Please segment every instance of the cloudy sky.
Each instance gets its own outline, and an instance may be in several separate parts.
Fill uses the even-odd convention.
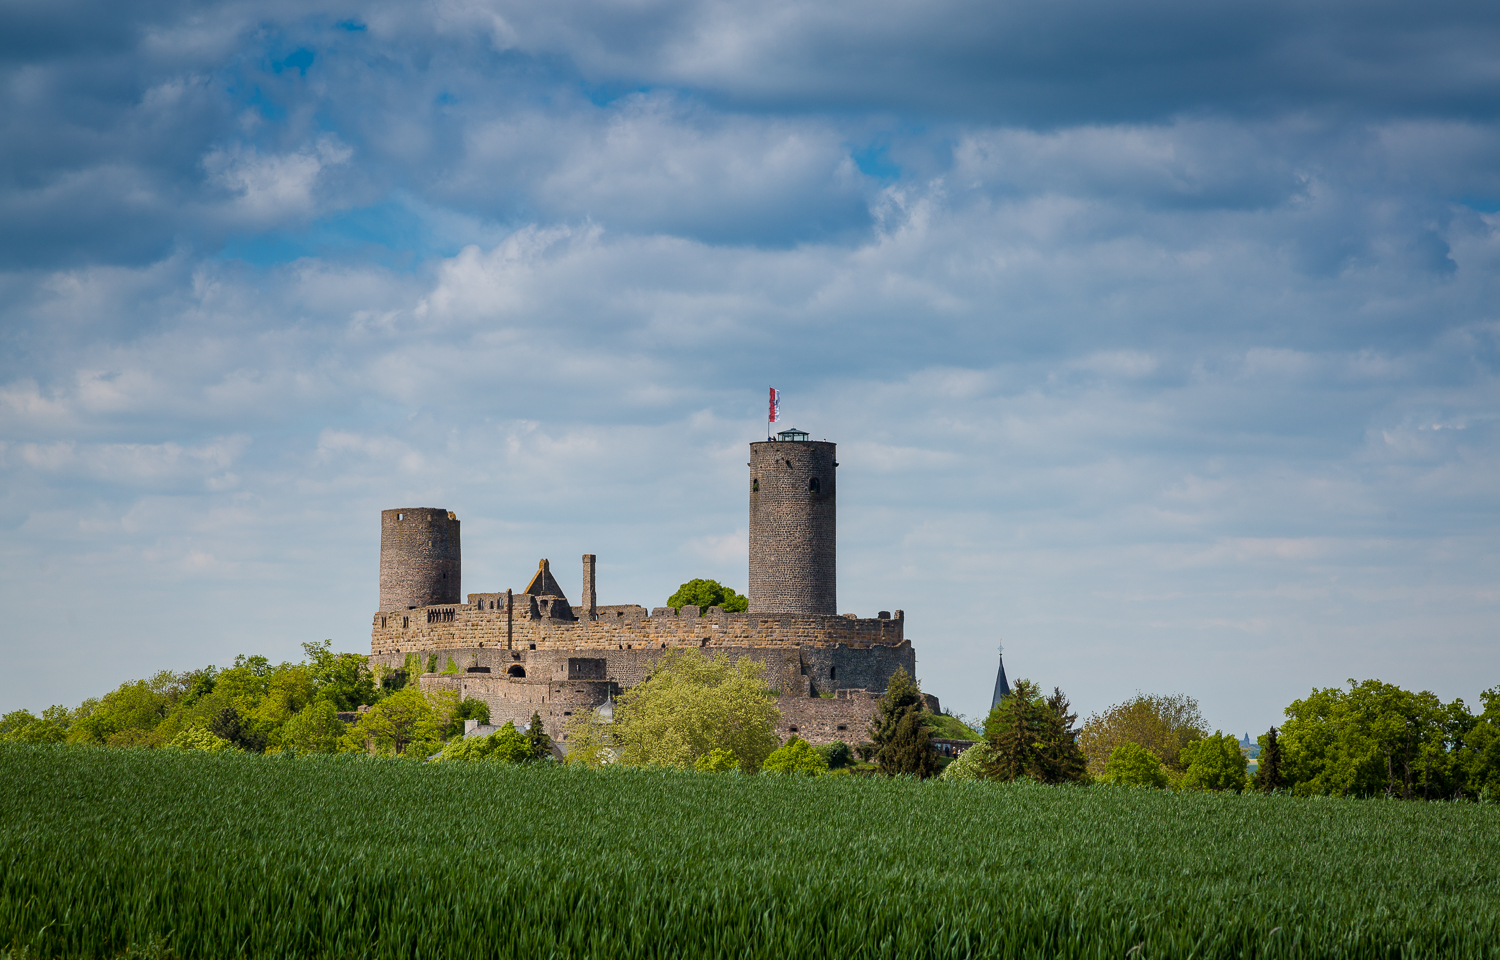
[[[1500,16],[1492,2],[1065,0],[1056,3],[403,0],[223,2],[20,0],[0,10],[0,595],[0,710],[73,703],[155,670],[227,663],[240,651],[294,660],[308,639],[365,651],[376,602],[380,508],[446,506],[463,520],[465,590],[520,588],[543,556],[576,599],[581,553],[599,554],[601,602],[655,605],[696,575],[746,588],[746,444],[763,436],[766,388],[781,387],[788,424],[840,443],[840,609],[863,615],[903,607],[925,687],[956,713],[983,713],[1002,639],[1010,674],[1062,687],[1085,714],[1140,691],[1193,694],[1213,726],[1256,733],[1312,688],[1372,677],[1469,701],[1500,681]]]

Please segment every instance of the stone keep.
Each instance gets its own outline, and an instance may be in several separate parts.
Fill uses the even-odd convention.
[[[438,604],[455,604],[461,601],[461,569],[460,524],[453,512],[437,508],[407,508],[381,511],[380,611],[404,610]]]
[[[748,596],[750,613],[836,615],[836,444],[824,441],[777,440],[750,443],[749,552]]]

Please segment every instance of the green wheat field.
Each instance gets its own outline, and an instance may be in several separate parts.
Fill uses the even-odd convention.
[[[418,763],[344,756],[300,757],[0,745],[0,957],[344,957],[1114,957],[1500,957],[1500,808],[1490,805],[1174,794],[1121,788],[697,774],[667,771]]]

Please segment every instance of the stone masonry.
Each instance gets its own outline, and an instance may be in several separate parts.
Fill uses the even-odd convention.
[[[525,725],[536,712],[550,735],[565,746],[565,724],[579,711],[595,709],[644,679],[664,650],[684,647],[759,661],[781,709],[780,737],[799,736],[813,743],[866,741],[878,698],[897,668],[915,674],[915,658],[901,610],[868,618],[836,614],[835,443],[782,440],[751,444],[749,613],[729,613],[720,608],[614,606],[597,604],[595,555],[583,555],[581,605],[572,607],[544,559],[524,590],[471,593],[460,603],[459,523],[453,513],[432,507],[382,512],[381,605],[372,622],[371,661],[389,670],[421,665],[420,687],[481,699],[490,706],[491,723]]]

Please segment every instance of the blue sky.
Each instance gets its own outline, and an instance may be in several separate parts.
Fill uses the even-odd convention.
[[[22,3],[0,16],[0,596],[6,610],[0,708],[74,704],[137,675],[229,661],[240,651],[294,659],[307,639],[363,651],[377,598],[378,510],[397,506],[447,506],[464,521],[465,590],[519,588],[543,556],[575,594],[581,553],[600,555],[600,600],[659,605],[679,582],[703,575],[745,588],[745,444],[761,436],[766,386],[781,387],[789,423],[840,443],[840,607],[854,613],[904,608],[925,687],[958,713],[984,711],[1002,638],[1010,674],[1062,687],[1085,714],[1141,691],[1195,695],[1211,725],[1256,733],[1312,688],[1372,677],[1469,701],[1500,680],[1500,426],[1500,13],[1489,3],[1058,3],[378,2]]]

